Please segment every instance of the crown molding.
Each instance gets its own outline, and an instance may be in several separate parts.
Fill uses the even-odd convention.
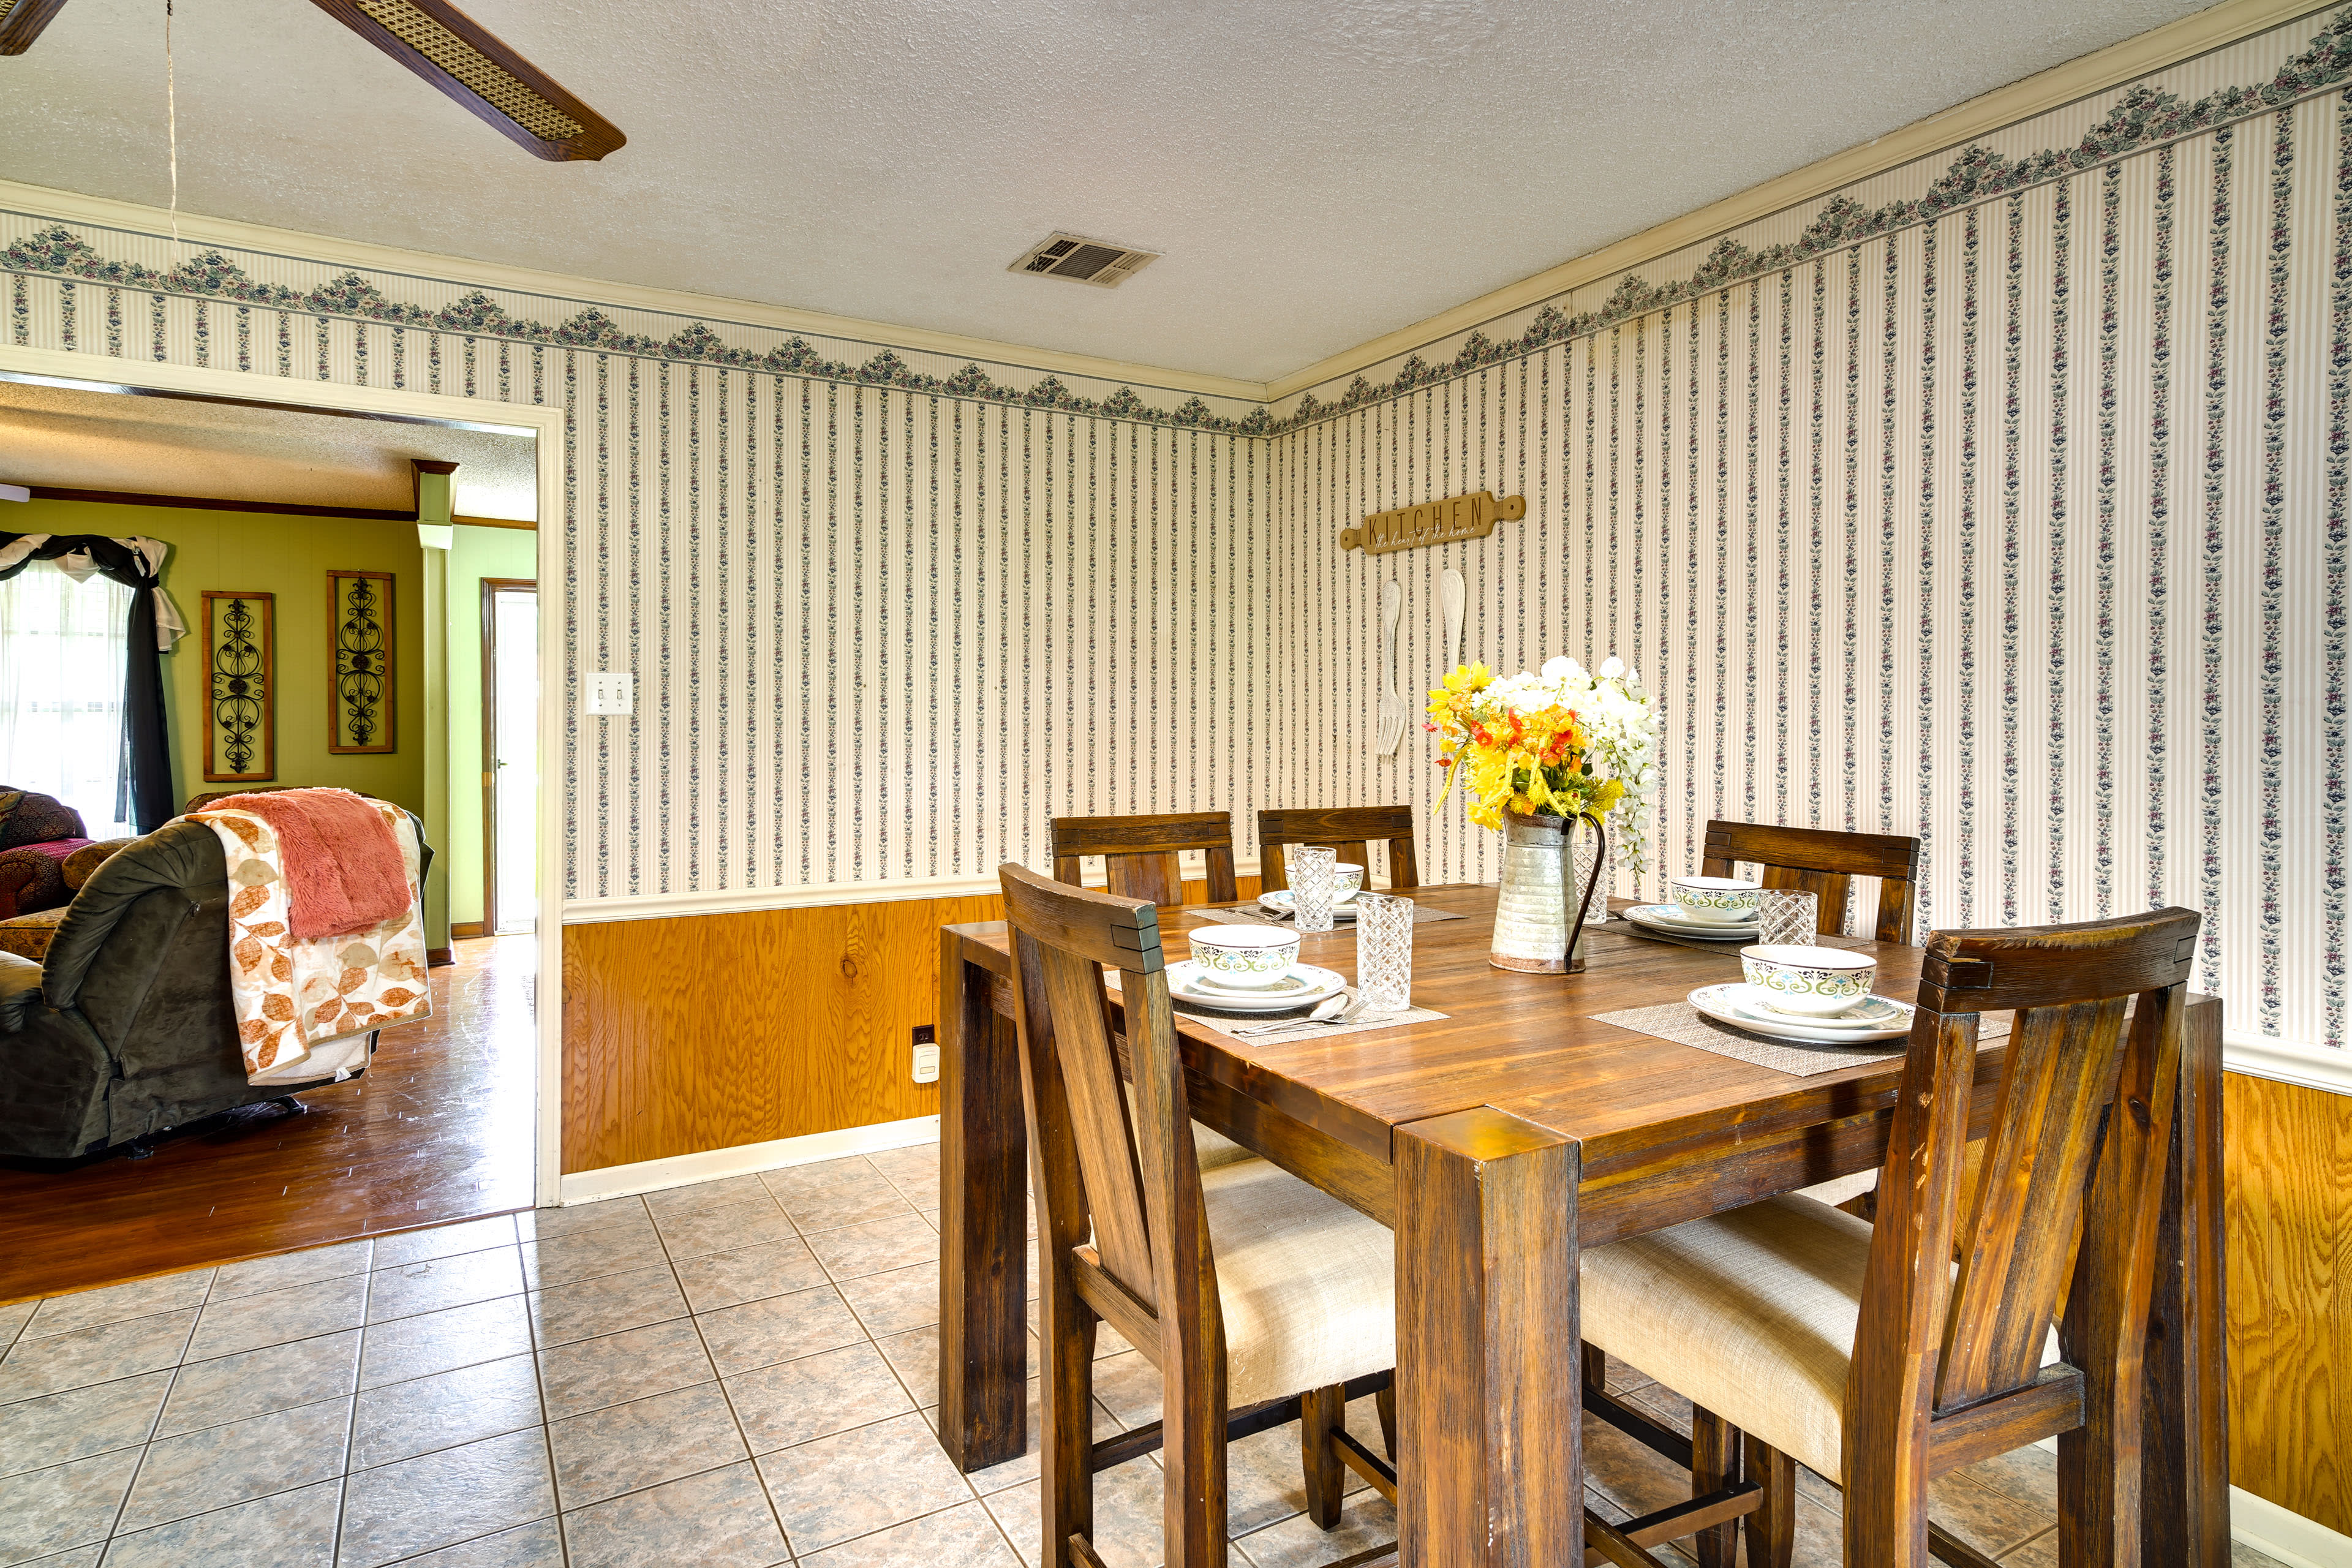
[[[220,247],[283,256],[320,265],[407,277],[465,287],[551,297],[583,305],[635,310],[987,363],[1017,369],[1258,404],[1266,401],[1265,384],[679,290],[608,281],[183,213],[177,217],[181,241],[189,247]],[[170,233],[171,215],[152,206],[0,179],[0,205],[58,220],[154,237]]]
[[[1865,179],[2284,25],[2333,8],[2311,0],[2227,0],[2217,5],[1999,89],[1394,331],[1386,333],[1266,384],[1265,399],[1276,402],[1461,333],[1601,279],[1677,251]]]

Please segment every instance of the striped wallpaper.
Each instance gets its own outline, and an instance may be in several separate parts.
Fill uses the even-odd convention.
[[[1279,537],[1271,571],[1297,664],[1268,717],[1274,732],[1337,738],[1292,750],[1277,792],[1303,805],[1408,797],[1428,809],[1440,782],[1428,737],[1415,731],[1395,761],[1372,757],[1380,584],[1393,574],[1407,591],[1402,685],[1412,699],[1441,669],[1435,579],[1449,565],[1468,580],[1465,654],[1515,670],[1556,653],[1624,657],[1657,695],[1664,723],[1658,870],[1620,890],[1657,895],[1664,874],[1695,868],[1700,827],[1711,816],[1920,835],[1926,861],[1921,928],[2074,921],[2179,902],[2205,915],[2197,984],[2230,998],[2233,1030],[2346,1044],[2347,455],[2352,444],[2352,100],[2334,89],[2222,101],[2214,127],[2055,166],[1884,226],[1855,224],[1853,192],[1732,237],[1763,262],[1675,289],[1664,309],[1606,309],[1701,272],[1714,248],[1603,283],[1551,309],[1586,311],[1583,325],[1524,352],[1498,353],[1538,311],[1486,329],[1456,371],[1402,374],[1405,390],[1318,388],[1283,414],[1268,458]],[[1482,540],[1376,558],[1337,551],[1336,531],[1372,510],[1483,487],[1528,497],[1528,516]],[[2158,84],[2187,100],[2309,58],[2309,21],[2171,71]],[[1452,803],[1433,820],[1424,876],[1491,879],[1497,846]],[[2007,133],[2015,150],[2075,145],[2125,95],[2112,94]],[[1952,156],[1875,180],[1871,203],[1916,197],[1954,163]],[[1415,356],[1446,368],[1464,339]]]
[[[811,341],[754,327],[488,291],[457,280],[366,275],[286,255],[212,251],[176,257],[155,234],[104,231],[0,207],[0,275],[11,343],[232,369],[255,376],[385,385],[565,410],[564,493],[541,504],[566,539],[566,897],[581,902],[992,877],[1003,859],[1045,863],[1050,815],[1232,807],[1246,843],[1267,770],[1257,745],[1271,623],[1257,570],[1265,554],[1264,410],[841,342]],[[581,714],[579,676],[599,668],[638,674],[634,718]]]

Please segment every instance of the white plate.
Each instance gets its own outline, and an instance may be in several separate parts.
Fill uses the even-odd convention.
[[[1295,898],[1293,889],[1282,889],[1269,890],[1261,894],[1258,900],[1260,907],[1269,911],[1287,915],[1295,913]],[[1352,894],[1348,899],[1335,903],[1333,912],[1334,920],[1354,920],[1357,912],[1352,906]]]
[[[1749,990],[1744,983],[1735,982],[1696,988],[1686,997],[1692,1006],[1702,1015],[1741,1030],[1781,1040],[1815,1045],[1856,1045],[1899,1039],[1909,1032],[1909,1009],[1900,1003],[1889,1004],[1905,1011],[1902,1022],[1880,1028],[1822,1028],[1803,1020],[1757,1017],[1739,1010],[1734,994]]]
[[[1624,912],[1626,918],[1647,928],[1677,935],[1696,936],[1710,940],[1753,942],[1761,932],[1757,924],[1731,925],[1695,921],[1682,916],[1677,905],[1665,904],[1632,907]]]
[[[1223,1011],[1244,1013],[1269,1013],[1288,1011],[1318,1002],[1345,990],[1348,982],[1335,972],[1307,964],[1296,964],[1281,980],[1272,986],[1247,990],[1205,984],[1199,964],[1187,960],[1167,965],[1166,973],[1172,995],[1189,1003]]]
[[[1873,995],[1847,1013],[1829,1017],[1802,1017],[1772,1007],[1765,992],[1743,983],[1735,986],[1727,1003],[1734,1009],[1763,1022],[1797,1025],[1846,1032],[1867,1031],[1893,1027],[1908,1028],[1911,1014],[1909,1005],[1894,999]]]

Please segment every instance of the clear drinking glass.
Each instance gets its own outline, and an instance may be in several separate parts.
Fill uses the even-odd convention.
[[[1332,931],[1337,851],[1329,847],[1301,847],[1289,856],[1289,872],[1298,931],[1313,932]]]
[[[1764,889],[1759,892],[1759,943],[1765,945],[1818,945],[1818,896],[1811,892]]]
[[[1358,950],[1358,988],[1368,1011],[1392,1012],[1410,1008],[1414,903],[1408,899],[1363,891],[1356,896]]]

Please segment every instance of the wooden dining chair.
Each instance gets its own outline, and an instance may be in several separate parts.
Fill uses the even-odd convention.
[[[1388,875],[1391,890],[1419,887],[1412,806],[1406,805],[1338,808],[1283,808],[1261,810],[1257,817],[1262,889],[1287,889],[1286,850],[1292,844],[1336,848],[1339,862],[1370,868],[1370,850],[1372,840],[1384,840],[1388,847]]]
[[[1182,903],[1181,851],[1205,851],[1207,902],[1217,903],[1239,900],[1229,812],[1166,815],[1054,818],[1051,825],[1055,879],[1073,886],[1081,885],[1081,857],[1105,857],[1108,889],[1113,895],[1146,899],[1157,906],[1174,907]]]
[[[1338,1525],[1345,1464],[1394,1501],[1394,1470],[1345,1430],[1346,1400],[1389,1386],[1395,1355],[1394,1245],[1391,1231],[1264,1160],[1251,1157],[1203,1173],[1188,1136],[1189,1100],[1153,904],[1068,887],[1009,864],[1000,871],[1013,942],[1014,1007],[1039,1220],[1043,1568],[1101,1568],[1093,1536],[1092,1474],[1158,1447],[1163,1455],[1167,1568],[1223,1568],[1227,1546],[1226,1446],[1231,1439],[1299,1418],[1307,1512],[1327,1530]],[[1106,1320],[1160,1370],[1164,1414],[1154,1426],[1095,1441],[1089,1415],[1097,1324]],[[1125,1022],[1114,1026],[1103,973],[1117,969]]]
[[[1691,1399],[1703,1412],[1693,1444],[1720,1471],[1738,1439],[1747,1478],[1766,1494],[1747,1524],[1749,1563],[1783,1568],[1791,1555],[1794,1460],[1844,1488],[1844,1560],[1851,1568],[1922,1568],[1928,1559],[1989,1568],[1989,1560],[1929,1524],[1929,1484],[1942,1473],[2054,1435],[2059,1438],[2060,1563],[2138,1564],[2141,1352],[2157,1262],[2156,1237],[2199,915],[2176,907],[2125,919],[2032,929],[1939,931],[1930,935],[1882,1174],[1875,1226],[1798,1194],[1777,1197],[1585,1252],[1580,1302],[1585,1339]],[[1981,1014],[2015,1009],[1976,1183],[1966,1175]],[[1719,1528],[1701,1563],[1730,1563],[1728,1537]],[[1603,1553],[1618,1563],[1648,1563],[1636,1547]]]
[[[1701,875],[1730,877],[1742,862],[1762,867],[1762,887],[1814,892],[1818,897],[1818,931],[1833,935],[1843,931],[1854,875],[1880,878],[1880,893],[1874,930],[1877,942],[1912,946],[1919,846],[1917,837],[1769,826],[1715,820],[1706,826]]]

